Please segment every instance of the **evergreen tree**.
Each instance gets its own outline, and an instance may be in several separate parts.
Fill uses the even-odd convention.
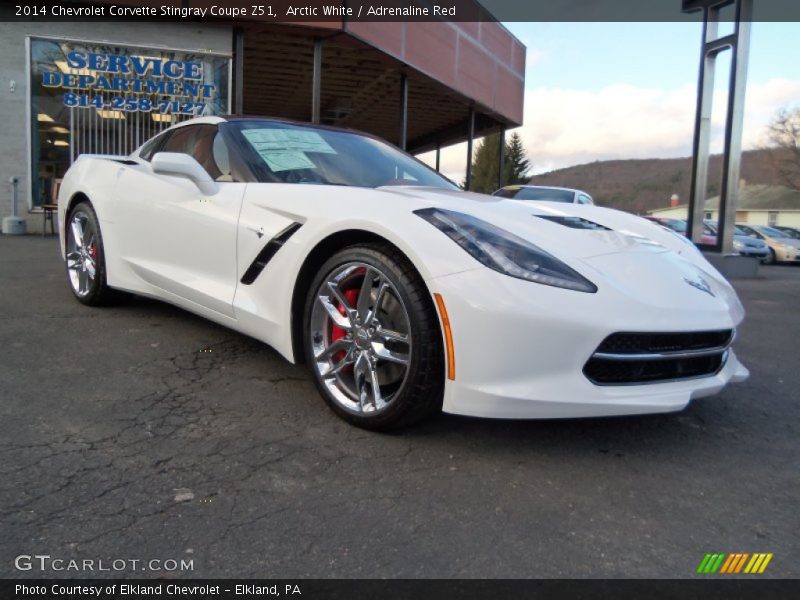
[[[517,132],[513,132],[510,139],[506,144],[506,154],[504,164],[504,184],[506,185],[527,183],[530,179],[528,172],[531,167],[530,163],[526,157],[526,153],[521,138]]]
[[[475,147],[473,156],[472,169],[472,176],[470,190],[481,193],[493,193],[497,188],[498,176],[497,178],[499,155],[498,157],[499,134],[491,134],[480,140]],[[466,189],[466,177],[461,186]]]
[[[489,135],[478,141],[473,154],[472,175],[470,191],[492,194],[498,187],[499,139],[499,133]],[[505,144],[504,173],[503,183],[507,185],[527,182],[529,178],[527,174],[530,167],[521,139],[515,132]],[[466,178],[461,184],[466,190]]]

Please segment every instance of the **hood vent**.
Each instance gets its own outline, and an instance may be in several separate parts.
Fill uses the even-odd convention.
[[[561,225],[567,227],[577,229],[594,230],[611,231],[611,229],[583,218],[571,216],[553,216],[533,215],[539,218],[547,220]]]

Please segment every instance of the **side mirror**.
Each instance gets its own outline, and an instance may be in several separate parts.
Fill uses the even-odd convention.
[[[186,154],[169,152],[158,152],[153,157],[151,163],[153,171],[164,175],[179,176],[185,177],[191,180],[200,190],[204,195],[208,196],[216,194],[218,190],[217,184],[200,164],[192,157]]]

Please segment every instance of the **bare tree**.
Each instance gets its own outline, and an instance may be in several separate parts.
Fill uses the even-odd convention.
[[[783,107],[774,116],[768,127],[768,136],[772,146],[771,157],[777,172],[787,185],[796,189],[800,189],[800,108],[789,110]]]

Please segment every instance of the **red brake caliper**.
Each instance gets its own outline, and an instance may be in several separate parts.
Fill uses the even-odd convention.
[[[333,343],[346,336],[346,331],[342,328],[338,326],[331,319],[330,341]],[[359,291],[358,289],[349,289],[342,292],[345,298],[351,306],[355,306],[358,297]],[[339,361],[345,356],[345,351],[339,351],[334,357],[334,362]],[[346,315],[346,310],[340,303],[337,308],[342,315]]]
[[[92,259],[96,259],[97,255],[97,248],[95,244],[92,244],[92,246],[90,246],[89,253]]]

